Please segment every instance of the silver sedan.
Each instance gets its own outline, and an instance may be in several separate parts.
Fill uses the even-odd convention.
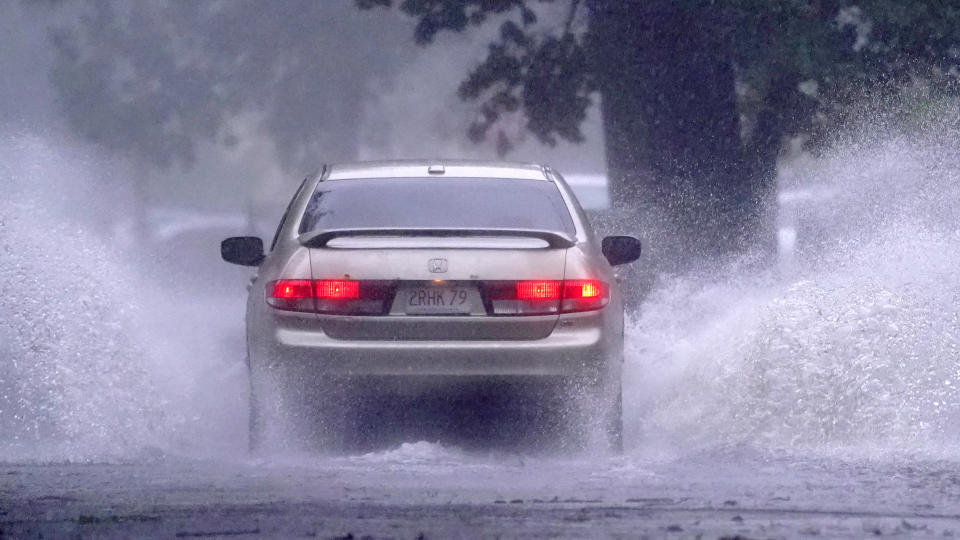
[[[246,316],[251,392],[251,446],[257,447],[275,430],[289,429],[291,411],[310,403],[328,440],[335,440],[344,426],[331,404],[345,399],[351,381],[378,380],[379,384],[408,390],[457,381],[495,379],[561,382],[565,402],[575,405],[583,425],[597,427],[604,445],[617,449],[622,443],[620,386],[623,339],[623,304],[613,267],[639,258],[640,241],[628,236],[611,236],[598,241],[571,189],[556,171],[540,165],[453,161],[396,161],[325,166],[305,179],[289,204],[266,254],[259,237],[235,237],[224,240],[220,251],[227,262],[259,267],[250,289]]]

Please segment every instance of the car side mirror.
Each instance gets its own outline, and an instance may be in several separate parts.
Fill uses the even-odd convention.
[[[641,242],[636,238],[629,236],[609,236],[603,238],[601,246],[603,254],[612,266],[620,265],[632,262],[638,259],[641,254]]]
[[[221,241],[221,256],[226,262],[246,266],[259,266],[265,258],[263,246],[263,241],[257,237],[231,237]]]

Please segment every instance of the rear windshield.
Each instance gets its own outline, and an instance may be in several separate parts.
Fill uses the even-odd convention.
[[[369,228],[500,228],[545,230],[575,235],[574,224],[557,186],[551,182],[536,180],[481,178],[380,178],[320,182],[308,205],[300,228],[300,233],[334,229]]]

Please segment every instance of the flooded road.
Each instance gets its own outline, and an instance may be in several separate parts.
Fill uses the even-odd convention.
[[[294,457],[236,461],[157,458],[122,464],[7,464],[0,466],[0,536],[44,538],[82,536],[113,537],[153,536],[202,537],[441,538],[462,537],[517,538],[638,537],[861,538],[869,536],[948,537],[960,534],[960,462],[911,458],[853,459],[758,455],[752,452],[736,451],[651,460],[629,457],[593,459],[467,454],[433,444],[414,443],[389,451],[353,457]]]

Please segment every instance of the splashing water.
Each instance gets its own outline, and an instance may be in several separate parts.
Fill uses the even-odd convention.
[[[734,264],[697,274],[662,279],[636,317],[628,341],[627,379],[633,394],[625,393],[633,415],[628,421],[638,447],[694,448],[744,446],[782,450],[799,449],[864,454],[893,452],[956,453],[955,442],[960,435],[960,149],[956,107],[947,107],[942,120],[910,134],[873,133],[839,146],[820,159],[798,159],[781,170],[781,221],[785,237],[795,241],[778,271],[755,275]]]
[[[240,357],[214,358],[224,350],[206,351],[195,342],[209,340],[222,327],[208,323],[210,308],[181,309],[188,305],[143,277],[151,259],[142,252],[122,253],[109,238],[109,222],[102,217],[117,214],[127,201],[109,177],[131,173],[109,160],[91,158],[96,153],[58,140],[19,133],[0,136],[0,151],[5,156],[0,168],[4,195],[0,202],[0,460],[120,460],[161,452],[239,445],[246,416]]]
[[[781,233],[792,242],[777,268],[759,274],[745,264],[705,265],[699,273],[661,277],[629,327],[624,387],[627,442],[634,452],[727,448],[845,450],[859,454],[891,451],[948,452],[960,428],[960,128],[941,121],[907,134],[885,131],[849,139],[821,158],[797,158],[781,169]],[[232,344],[242,344],[242,293],[226,302],[180,294],[144,277],[142,253],[135,259],[118,253],[101,228],[90,226],[92,216],[109,213],[116,202],[95,188],[106,166],[39,137],[3,136],[0,175],[5,191],[0,207],[0,461],[133,459],[147,451],[209,453],[211,447],[243,456],[246,414],[244,367]],[[368,455],[360,460],[451,461],[466,459],[455,449],[413,442],[389,453]],[[958,119],[955,107],[941,117]]]
[[[39,160],[50,158],[50,148],[37,138],[5,138],[4,198],[0,201],[0,250],[4,254],[0,272],[0,434],[0,450],[5,456],[81,458],[89,454],[124,455],[146,443],[163,414],[142,364],[136,361],[143,353],[132,338],[135,306],[130,283],[98,235],[55,210],[68,199],[79,206],[83,203],[44,179],[52,171]]]

